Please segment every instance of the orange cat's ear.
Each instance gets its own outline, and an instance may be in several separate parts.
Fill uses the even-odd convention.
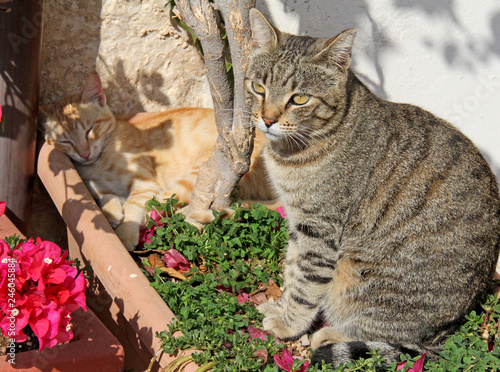
[[[279,31],[271,25],[263,15],[257,9],[253,8],[249,12],[252,34],[252,46],[254,50],[259,51],[267,51],[277,46],[278,43]]]
[[[312,59],[318,63],[334,65],[345,71],[350,67],[352,48],[357,31],[354,29],[348,29],[328,41],[326,47]]]
[[[95,72],[90,74],[85,83],[82,94],[82,103],[94,103],[92,102],[98,103],[102,108],[106,103],[106,98],[104,92],[102,88],[102,84],[99,75]]]

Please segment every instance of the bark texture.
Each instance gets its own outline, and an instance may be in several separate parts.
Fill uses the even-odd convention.
[[[254,129],[249,126],[248,109],[244,95],[244,80],[251,44],[249,10],[255,6],[255,0],[214,0],[213,4],[207,0],[176,0],[177,15],[188,25],[199,39],[203,48],[205,62],[215,113],[219,137],[212,157],[201,167],[196,186],[186,213],[189,216],[195,216],[200,212],[212,209],[222,209],[229,206],[232,192],[243,175],[248,171],[250,164],[250,157],[253,149]],[[217,11],[221,17],[226,27],[234,74],[234,93],[227,76],[224,55],[224,46],[217,23]]]

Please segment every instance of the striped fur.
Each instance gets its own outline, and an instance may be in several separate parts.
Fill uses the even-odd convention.
[[[398,359],[399,353],[409,351],[436,355],[446,336],[458,327],[468,313],[476,307],[488,288],[499,254],[500,214],[497,182],[487,163],[472,143],[450,124],[415,106],[387,102],[373,95],[348,68],[355,30],[348,30],[329,40],[283,33],[272,27],[258,11],[251,10],[251,18],[254,50],[247,71],[246,92],[255,124],[268,138],[264,154],[271,181],[289,216],[290,239],[284,269],[285,291],[279,302],[261,305],[259,309],[265,316],[264,327],[283,339],[295,339],[308,331],[320,313],[331,325],[314,333],[311,344],[317,351],[312,361],[325,360],[336,365],[367,353],[372,348],[380,349],[388,363]]]
[[[45,113],[42,123],[46,141],[70,156],[83,180],[103,211],[108,220],[128,250],[133,250],[138,242],[140,229],[146,218],[145,202],[155,196],[161,200],[174,194],[182,202],[188,202],[194,187],[200,166],[211,156],[218,136],[213,111],[209,109],[193,108],[174,109],[151,116],[139,122],[118,121],[108,108],[98,74],[92,74],[86,81],[82,95],[72,96],[50,106],[42,108]],[[260,155],[264,144],[263,134],[257,133],[250,172],[240,180],[238,197],[245,201],[264,201],[273,199]]]

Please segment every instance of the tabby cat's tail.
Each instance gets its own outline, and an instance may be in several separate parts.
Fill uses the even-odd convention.
[[[385,359],[384,365],[391,365],[393,361],[401,362],[400,354],[408,354],[413,357],[427,353],[427,357],[431,359],[438,359],[439,353],[443,347],[427,347],[416,345],[408,345],[369,341],[353,341],[346,342],[326,344],[319,347],[314,353],[311,359],[311,365],[317,364],[321,365],[322,361],[332,364],[334,367],[338,367],[340,363],[344,363],[362,358],[368,358],[372,356],[372,350],[379,350],[379,355]]]

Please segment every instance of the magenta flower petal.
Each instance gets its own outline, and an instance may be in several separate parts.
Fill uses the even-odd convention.
[[[46,334],[49,333],[50,325],[50,321],[47,319],[42,318],[40,319],[35,320],[37,321],[32,322],[31,326],[33,331],[37,336],[37,337],[41,338],[45,337]]]
[[[421,372],[423,371],[423,367],[427,353],[424,353],[420,358],[416,360],[411,368],[409,368],[407,372]],[[399,363],[398,362],[396,370],[403,370],[406,364],[410,362],[404,361]]]
[[[0,216],[1,216],[5,213],[6,207],[6,202],[0,201]],[[0,121],[1,119],[1,107],[0,109]]]
[[[237,297],[237,302],[241,304],[246,302],[250,300],[250,298],[249,294],[248,294],[243,291],[241,291],[241,292]]]
[[[427,353],[425,353],[418,359],[417,359],[413,365],[414,366],[407,371],[409,372],[421,372],[423,371],[423,367]]]
[[[282,356],[281,358],[276,355],[273,356],[274,359],[276,363],[280,367],[285,370],[290,372],[293,365],[294,359],[291,353],[288,349],[284,348]]]
[[[274,355],[273,358],[275,362],[278,366],[286,371],[290,372],[291,368],[290,369],[289,364],[282,360],[278,355]]]
[[[264,341],[265,340],[266,340],[269,334],[265,331],[260,330],[251,326],[248,326],[247,330],[251,338],[258,338]]]
[[[287,217],[284,207],[280,207],[276,209],[276,212],[278,212],[282,218],[286,219]]]
[[[155,210],[152,210],[150,214],[150,218],[158,224],[158,226],[162,226],[164,224],[161,221],[162,218],[165,217],[164,215],[160,214]]]
[[[167,267],[176,269],[177,270],[189,271],[191,266],[190,265],[188,261],[182,255],[178,250],[172,248],[165,253],[164,257],[166,264]]]
[[[404,367],[407,362],[408,361],[404,361],[397,363],[397,365],[396,370],[400,370],[404,369]]]
[[[15,318],[14,335],[14,342],[22,342],[26,341],[27,337],[23,332],[23,330],[28,324],[28,320],[30,315],[29,311],[25,309],[21,309]],[[0,321],[0,329],[4,335],[10,335],[11,330],[11,321],[6,315]],[[8,310],[7,314],[11,314],[12,309]]]
[[[309,366],[309,362],[307,361],[305,361],[300,368],[298,372],[303,372],[307,371],[307,369]]]

